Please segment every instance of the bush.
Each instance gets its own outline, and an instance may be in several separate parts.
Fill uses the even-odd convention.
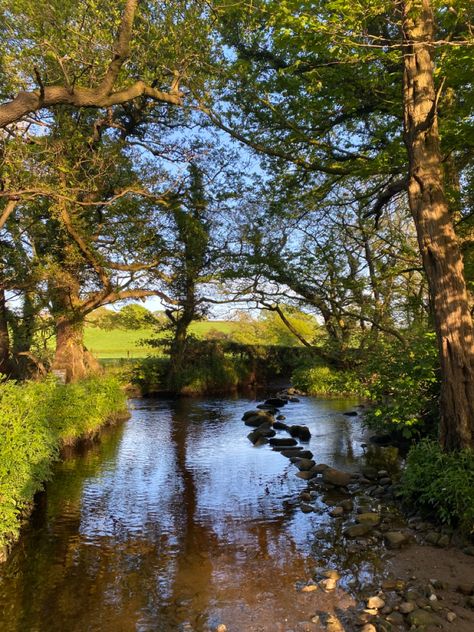
[[[365,419],[369,427],[398,434],[407,439],[417,438],[424,434],[434,432],[437,427],[438,415],[439,379],[438,374],[438,358],[434,333],[424,333],[413,338],[408,350],[397,343],[386,344],[378,349],[369,362],[367,368],[367,396],[374,402],[374,406],[368,410]]]
[[[292,373],[292,384],[297,388],[311,395],[320,395],[333,396],[355,394],[364,395],[364,388],[359,378],[355,372],[349,371],[337,370],[328,366],[313,363],[300,366]]]
[[[432,440],[425,439],[410,449],[407,459],[406,467],[401,480],[401,494],[405,501],[441,523],[460,528],[467,533],[474,534],[474,453],[468,450],[460,452],[444,453],[438,443]]]
[[[95,377],[75,384],[61,386],[51,379],[40,382],[28,382],[24,383],[6,382],[0,384],[0,548],[18,536],[21,518],[31,504],[35,493],[41,489],[43,482],[51,478],[51,464],[58,458],[61,447],[72,443],[80,437],[96,432],[107,419],[124,411],[126,407],[125,396],[118,382],[112,378],[99,378]]]

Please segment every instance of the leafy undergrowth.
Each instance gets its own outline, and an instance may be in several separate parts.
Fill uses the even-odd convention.
[[[310,365],[303,365],[295,369],[292,375],[292,384],[297,388],[311,395],[327,396],[356,395],[365,395],[364,388],[355,372],[347,370],[338,370],[328,366],[323,365],[318,362]]]
[[[118,381],[112,377],[100,378],[95,377],[74,384],[60,385],[50,378],[44,381],[23,383],[3,382],[0,386],[0,549],[18,536],[22,517],[31,505],[34,495],[51,476],[52,464],[59,456],[61,447],[73,443],[81,437],[93,434],[109,420],[126,410],[125,396]]]
[[[407,464],[401,482],[401,493],[403,498],[407,503],[421,511],[428,517],[447,525],[459,528],[466,533],[474,535],[474,453],[470,450],[448,453],[442,451],[438,443],[432,440],[425,439],[410,449],[407,460]]]

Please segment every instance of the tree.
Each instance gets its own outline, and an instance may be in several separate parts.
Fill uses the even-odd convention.
[[[437,105],[439,95],[435,89],[433,60],[434,26],[434,15],[430,0],[415,0],[403,2],[404,116],[404,135],[409,161],[408,199],[417,230],[420,250],[429,284],[442,371],[440,438],[443,446],[450,450],[474,446],[474,333],[464,274],[463,262],[445,192],[438,126]]]
[[[176,244],[171,263],[169,278],[168,293],[173,301],[173,308],[167,310],[173,334],[170,349],[170,369],[168,377],[169,386],[173,389],[184,367],[186,358],[186,346],[189,326],[195,320],[204,317],[204,303],[197,287],[205,280],[205,272],[208,265],[210,235],[209,234],[209,220],[206,213],[208,205],[205,194],[202,171],[195,163],[189,166],[189,185],[186,192],[171,205],[170,210],[174,225]]]
[[[472,355],[472,326],[463,276],[463,266],[446,199],[442,173],[445,157],[453,154],[459,173],[469,173],[473,157],[472,96],[466,71],[456,73],[461,61],[472,69],[472,6],[462,1],[450,3],[449,11],[443,3],[378,1],[371,3],[311,2],[292,0],[275,3],[256,3],[249,12],[242,3],[222,10],[223,35],[237,56],[230,60],[234,90],[227,88],[214,110],[205,105],[211,119],[234,137],[267,156],[280,182],[313,187],[315,204],[328,199],[340,207],[344,204],[334,196],[335,188],[351,180],[359,202],[364,202],[367,214],[376,217],[396,197],[407,193],[429,287],[438,340],[442,372],[441,425],[440,440],[446,449],[473,446],[474,435]],[[467,151],[461,150],[454,129],[463,129]],[[443,133],[442,155],[439,148],[438,119]],[[434,86],[434,72],[440,83],[437,92]],[[438,37],[434,38],[434,21],[438,22]],[[244,120],[246,133],[240,131]]]

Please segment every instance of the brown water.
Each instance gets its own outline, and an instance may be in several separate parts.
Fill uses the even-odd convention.
[[[305,514],[299,509],[298,494],[307,484],[295,476],[295,469],[286,458],[266,446],[254,448],[245,436],[249,430],[241,420],[242,414],[256,404],[247,399],[223,399],[203,400],[182,399],[177,401],[133,400],[131,420],[109,431],[88,452],[60,463],[21,540],[7,564],[0,568],[0,631],[5,632],[105,632],[211,630],[223,622],[229,632],[319,630],[318,624],[309,623],[315,612],[349,608],[353,602],[344,589],[344,582],[371,572],[373,559],[354,559],[340,542],[322,499],[320,512]],[[313,435],[309,446],[318,461],[351,470],[362,454],[363,433],[359,419],[341,414],[355,405],[353,401],[304,399],[285,408],[288,422],[308,424]],[[314,565],[324,562],[346,569],[341,592],[327,596],[322,591],[306,594],[296,591],[297,582],[309,579]]]

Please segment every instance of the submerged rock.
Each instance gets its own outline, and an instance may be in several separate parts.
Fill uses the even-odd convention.
[[[358,412],[356,411],[349,411],[342,413],[346,416],[357,416],[358,414]]]
[[[374,526],[378,525],[380,521],[380,517],[378,513],[369,512],[367,513],[358,514],[356,517],[357,522],[361,523],[362,524],[369,524]]]
[[[435,627],[443,627],[440,619],[434,614],[426,610],[420,609],[416,609],[408,615],[408,620],[410,625],[423,628],[424,627],[432,626]]]
[[[372,525],[368,524],[355,524],[357,525],[352,525],[348,527],[344,530],[344,535],[349,538],[353,538],[362,537],[368,534],[372,529]]]

